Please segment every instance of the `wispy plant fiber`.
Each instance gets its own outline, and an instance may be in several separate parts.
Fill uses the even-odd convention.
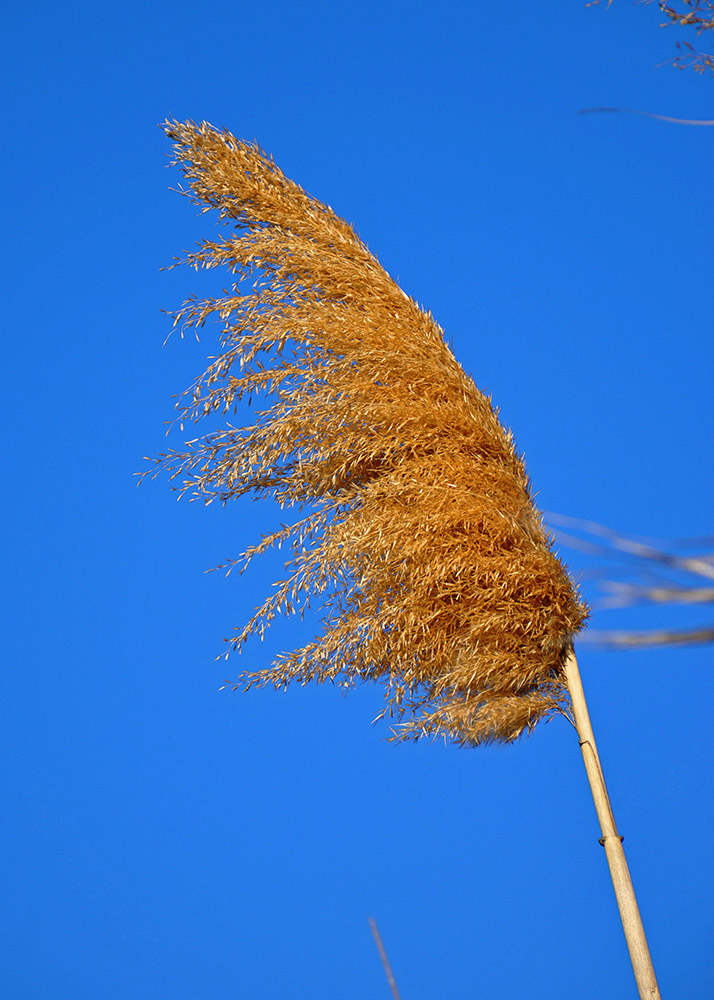
[[[563,546],[597,557],[599,562],[580,575],[596,580],[601,594],[593,602],[594,608],[624,608],[649,605],[676,607],[714,604],[714,542],[713,538],[659,542],[626,536],[594,522],[551,513],[548,520],[556,526],[558,540]],[[698,624],[684,628],[661,627],[637,631],[625,629],[608,630],[590,629],[586,639],[592,643],[620,649],[707,644],[714,642],[714,624]]]
[[[156,460],[196,498],[225,502],[242,495],[269,496],[302,515],[245,551],[241,566],[275,544],[291,546],[286,578],[229,642],[229,652],[265,629],[278,613],[299,612],[315,595],[321,600],[323,620],[320,636],[259,672],[242,673],[236,685],[377,681],[385,684],[386,714],[395,718],[397,739],[439,734],[464,745],[513,740],[567,702],[562,656],[586,618],[586,609],[556,556],[533,502],[524,465],[491,404],[457,362],[434,318],[398,287],[350,225],[287,178],[260,148],[204,123],[167,121],[164,126],[189,186],[186,192],[205,212],[214,207],[228,228],[221,238],[204,242],[183,261],[196,268],[226,267],[236,282],[221,298],[187,301],[174,319],[182,329],[201,326],[212,317],[222,322],[221,353],[179,402],[183,422],[233,411],[241,398],[266,394],[267,404],[252,426],[218,430]]]

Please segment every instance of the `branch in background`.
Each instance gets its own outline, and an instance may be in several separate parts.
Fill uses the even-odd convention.
[[[677,5],[658,0],[659,9],[667,18],[670,25],[693,27],[697,35],[710,30],[714,30],[714,0],[679,0]],[[681,54],[674,57],[670,62],[677,69],[692,69],[696,72],[702,74],[708,71],[714,73],[714,55],[698,50],[687,41],[680,41],[675,44]]]
[[[656,0],[659,10],[667,19],[661,26],[692,27],[699,36],[705,31],[714,30],[714,0],[679,0],[669,3],[664,0]],[[675,43],[681,54],[668,61],[678,69],[686,69],[690,68],[699,73],[714,72],[714,54],[702,52],[686,41]],[[585,6],[598,6],[601,0],[592,0]],[[640,0],[648,5],[656,1],[654,0]],[[607,7],[611,6],[612,0],[608,0]],[[698,122],[685,122],[689,124],[701,124]],[[676,121],[680,119],[665,119],[663,120]],[[626,109],[606,109],[610,110],[628,110]]]
[[[702,52],[687,42],[676,42],[677,48],[683,54],[676,56],[671,60],[671,64],[678,69],[691,69],[702,74],[710,70],[714,75],[714,55]]]
[[[714,0],[677,0],[684,10],[678,10],[664,0],[657,0],[661,12],[668,17],[671,23],[678,25],[684,25],[694,27],[698,35],[705,31],[714,29]],[[651,4],[652,0],[648,0]]]
[[[714,587],[710,583],[714,578],[714,538],[658,544],[623,535],[599,524],[556,514],[548,514],[549,521],[555,526],[558,541],[567,548],[585,553],[599,560],[599,564],[582,574],[596,581],[602,596],[593,603],[595,608],[622,608],[636,606],[659,606],[708,605],[714,603]],[[704,644],[714,642],[714,627],[697,626],[683,629],[660,628],[640,631],[622,630],[589,630],[586,641],[612,648],[624,649],[656,646]],[[692,554],[685,551],[692,548],[698,550]]]

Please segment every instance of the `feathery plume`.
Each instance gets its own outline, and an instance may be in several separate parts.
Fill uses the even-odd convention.
[[[293,183],[259,147],[204,123],[167,121],[164,126],[189,187],[185,192],[205,211],[215,208],[229,229],[221,239],[204,241],[182,261],[196,268],[226,267],[235,280],[223,297],[187,301],[174,318],[182,332],[216,318],[222,322],[221,352],[178,403],[182,422],[234,411],[239,400],[264,392],[269,404],[253,426],[217,430],[157,458],[156,468],[181,479],[180,490],[208,503],[249,494],[268,497],[303,514],[245,551],[240,569],[273,545],[291,545],[286,578],[228,643],[237,651],[252,634],[261,634],[278,613],[300,612],[314,595],[322,600],[323,628],[319,637],[260,671],[242,674],[236,686],[333,681],[346,687],[363,680],[382,682],[386,690],[386,714],[395,718],[397,739],[442,735],[462,745],[514,740],[568,702],[562,659],[588,613],[553,549],[533,500],[524,465],[490,401],[458,364],[434,318],[400,289],[349,224]]]
[[[491,741],[511,742],[556,711],[566,713],[576,727],[640,995],[654,1000],[659,994],[644,931],[608,795],[572,645],[588,611],[554,552],[532,497],[524,465],[490,401],[458,364],[434,318],[399,288],[350,225],[287,178],[261,149],[204,123],[167,121],[164,126],[190,188],[186,192],[205,212],[214,207],[231,231],[221,239],[203,242],[183,261],[196,268],[227,267],[236,280],[223,297],[187,301],[174,318],[180,329],[201,327],[211,316],[222,321],[221,353],[178,402],[182,423],[237,410],[239,400],[264,392],[268,403],[253,426],[220,429],[156,459],[155,471],[168,470],[195,499],[228,501],[241,495],[268,496],[303,515],[248,548],[239,564],[243,570],[255,556],[284,543],[292,548],[285,579],[230,642],[229,653],[266,628],[277,614],[302,611],[314,595],[322,601],[323,627],[319,637],[260,671],[243,673],[236,686],[332,681],[345,686],[368,680],[385,685],[386,714],[397,719],[397,739],[439,735],[465,747]]]

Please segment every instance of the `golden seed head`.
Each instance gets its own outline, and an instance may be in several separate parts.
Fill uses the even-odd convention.
[[[456,361],[433,317],[400,289],[349,225],[287,178],[260,148],[204,123],[166,121],[165,126],[195,202],[236,226],[222,239],[204,242],[184,261],[198,268],[227,267],[236,281],[223,298],[187,301],[174,319],[182,329],[201,326],[212,316],[222,321],[221,353],[182,398],[182,421],[231,411],[240,399],[265,392],[269,404],[253,426],[220,430],[188,443],[185,452],[162,455],[156,463],[182,481],[181,490],[209,502],[252,493],[301,511],[301,516],[246,551],[242,565],[275,544],[291,546],[287,577],[229,645],[238,650],[251,634],[261,634],[276,614],[300,611],[312,595],[321,598],[324,625],[318,638],[259,672],[240,675],[244,686],[332,681],[348,686],[359,680],[382,681],[386,690],[386,714],[396,719],[398,739],[440,734],[464,745],[514,740],[567,701],[561,655],[588,614],[553,547],[533,502],[524,466],[490,402]]]

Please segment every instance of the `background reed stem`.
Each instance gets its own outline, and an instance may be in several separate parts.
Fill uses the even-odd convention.
[[[400,1000],[400,996],[397,986],[380,933],[374,918],[370,916],[369,923],[373,937],[382,962],[386,978],[392,994],[393,1000]]]
[[[660,1000],[660,993],[620,835],[617,829],[590,720],[579,670],[575,655],[571,647],[568,653],[564,665],[574,718],[584,762],[602,834],[601,843],[604,847],[640,998],[644,1000]]]

